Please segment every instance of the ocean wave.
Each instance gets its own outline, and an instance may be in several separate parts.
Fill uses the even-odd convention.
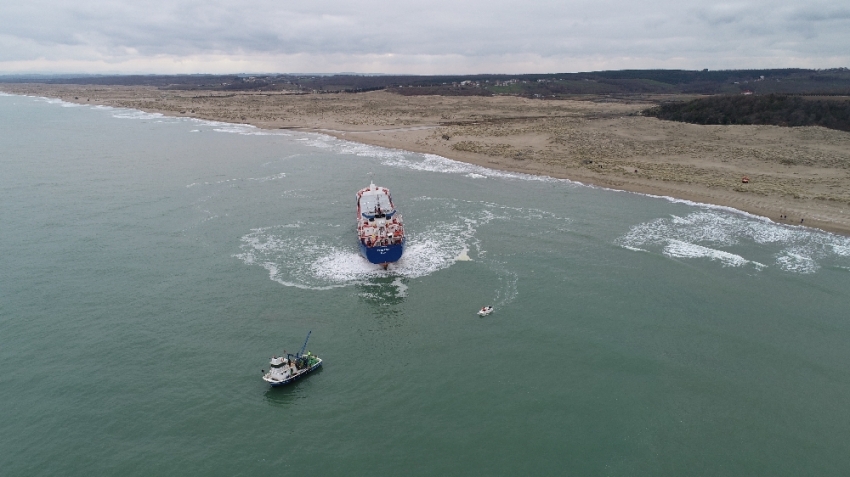
[[[246,124],[216,123],[208,125],[214,126],[214,131],[217,132],[228,133],[251,136],[288,136],[291,134],[280,132],[280,131],[260,129],[255,126]]]
[[[555,182],[567,184],[580,184],[576,182],[543,175],[536,175],[504,171],[453,160],[434,154],[420,154],[416,156],[407,155],[402,157],[385,159],[382,164],[389,166],[432,172],[465,175],[476,178],[490,178],[513,179],[541,182]]]
[[[287,173],[283,172],[268,176],[254,178],[252,177],[246,178],[237,178],[225,179],[218,181],[207,182],[199,183],[193,183],[186,185],[186,189],[187,188],[195,187],[201,185],[218,185],[239,182],[251,181],[258,182],[264,182],[273,181],[285,178]]]
[[[119,119],[140,119],[145,120],[156,119],[160,119],[166,117],[161,113],[151,113],[138,110],[130,109],[120,109],[111,116]]]
[[[453,160],[435,154],[419,153],[377,146],[341,139],[318,133],[303,133],[310,136],[296,139],[304,142],[309,146],[324,149],[328,149],[341,154],[350,154],[362,157],[369,157],[379,159],[383,165],[420,171],[453,174],[459,174],[478,179],[489,178],[517,179],[521,180],[543,182],[557,182],[567,184],[581,184],[572,180],[554,178],[549,176],[528,174],[504,171]]]
[[[36,96],[24,95],[22,96],[33,98],[38,101],[47,103],[48,104],[59,105],[62,107],[74,107],[87,106],[79,104],[68,102],[58,98],[51,98],[40,96]]]
[[[188,122],[193,123],[198,126],[210,128],[216,132],[229,133],[253,136],[290,136],[291,134],[285,132],[273,130],[265,130],[249,124],[231,123],[191,117],[171,116],[156,112],[149,112],[128,108],[117,108],[106,106],[94,106],[95,109],[109,109],[117,111],[111,116],[121,119],[157,120],[157,122]],[[203,132],[199,129],[194,129],[189,132]]]
[[[286,177],[286,173],[283,172],[269,176],[262,177],[256,178],[247,178],[244,180],[248,181],[265,182],[277,180],[281,179]]]
[[[765,265],[747,260],[741,256],[720,250],[710,248],[687,242],[671,239],[663,249],[663,254],[669,257],[684,258],[707,258],[721,262],[725,266],[732,266],[739,267],[752,262],[758,268],[763,268]]]
[[[784,250],[776,259],[778,265],[784,270],[789,271],[807,274],[816,272],[820,268],[818,264],[809,254],[807,250],[800,250],[790,249],[788,250]]]
[[[726,266],[738,267],[748,265],[761,269],[768,266],[720,248],[752,244],[775,248],[773,264],[781,270],[798,273],[815,273],[821,266],[821,262],[835,262],[850,256],[850,238],[808,228],[775,223],[766,218],[740,212],[734,209],[726,210],[721,207],[703,209],[684,216],[672,216],[668,218],[660,218],[631,227],[629,231],[614,242],[629,250],[658,251],[666,256],[681,258],[708,258],[719,262]]]

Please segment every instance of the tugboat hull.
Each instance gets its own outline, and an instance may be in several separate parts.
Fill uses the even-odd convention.
[[[296,374],[285,380],[279,381],[264,378],[265,381],[269,383],[271,387],[278,387],[283,386],[289,384],[314,371],[319,368],[322,364],[322,360],[319,358],[318,362],[308,368],[297,374]]]

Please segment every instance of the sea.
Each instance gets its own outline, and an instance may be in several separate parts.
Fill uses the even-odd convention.
[[[567,475],[644,476],[721,475],[850,475],[850,238],[716,206],[604,189],[559,179],[502,172],[429,155],[375,147],[321,135],[173,117],[127,109],[74,105],[54,99],[1,95],[0,106],[0,473],[4,476],[245,476],[268,475],[365,476]],[[405,220],[408,241],[403,259],[385,271],[358,255],[354,193],[372,182],[389,188]],[[323,368],[291,386],[271,389],[260,377],[272,356],[299,352],[309,331],[306,349],[324,359]],[[492,316],[475,314],[484,304],[496,307]]]

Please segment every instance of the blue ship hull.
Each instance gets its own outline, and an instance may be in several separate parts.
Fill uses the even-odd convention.
[[[403,253],[405,243],[404,239],[400,244],[396,244],[387,246],[366,247],[361,241],[360,246],[362,255],[369,261],[374,264],[382,264],[395,262],[399,260]]]

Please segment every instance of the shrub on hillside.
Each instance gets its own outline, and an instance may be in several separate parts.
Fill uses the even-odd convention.
[[[731,95],[715,96],[688,101],[661,105],[644,111],[643,115],[656,117],[660,119],[699,124],[756,124],[786,126],[790,127],[815,125],[850,132],[850,100],[814,100],[793,96],[772,94],[762,96],[754,95]]]

